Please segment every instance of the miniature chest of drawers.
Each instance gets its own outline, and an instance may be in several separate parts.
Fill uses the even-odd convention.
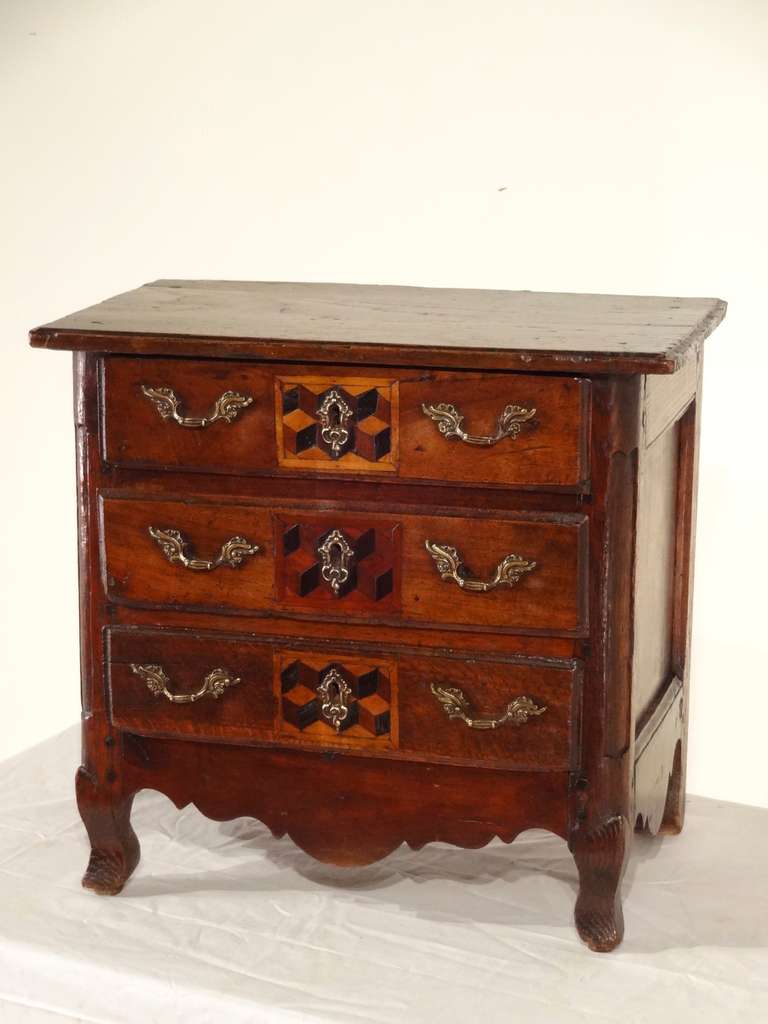
[[[702,342],[725,315],[720,300],[309,284],[158,281],[32,331],[33,346],[74,350],[79,502],[83,749],[75,790],[92,849],[83,885],[101,894],[118,894],[140,858],[129,814],[135,792],[151,787],[218,820],[251,814],[319,859],[338,865],[369,864],[405,842],[416,849],[437,840],[471,848],[541,827],[567,840],[581,880],[574,918],[581,937],[595,951],[611,950],[623,937],[620,886],[633,829],[677,833],[683,822],[690,603]]]

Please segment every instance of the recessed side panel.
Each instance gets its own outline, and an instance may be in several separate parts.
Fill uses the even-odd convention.
[[[673,595],[676,552],[678,457],[680,437],[679,423],[673,423],[647,448],[640,451],[639,464],[635,585],[634,647],[633,669],[635,714],[637,720],[642,720],[659,692],[674,674],[672,657]]]

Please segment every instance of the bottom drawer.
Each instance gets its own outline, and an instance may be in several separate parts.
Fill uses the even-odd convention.
[[[471,658],[388,649],[353,648],[313,649],[293,640],[283,641],[153,630],[111,629],[107,634],[108,686],[112,721],[118,728],[149,735],[347,751],[419,760],[538,770],[568,770],[576,765],[580,698],[580,670],[577,662],[477,656]]]

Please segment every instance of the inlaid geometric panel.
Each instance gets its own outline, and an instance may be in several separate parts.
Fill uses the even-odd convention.
[[[336,519],[291,519],[281,516],[276,519],[277,531],[276,544],[278,552],[277,577],[281,597],[294,603],[333,606],[329,610],[376,608],[389,609],[397,602],[395,567],[397,559],[398,524],[377,522],[375,526],[355,521],[351,523],[342,515]]]
[[[302,652],[282,652],[276,656],[275,677],[275,690],[280,710],[280,733],[284,736],[307,739],[314,742],[392,746],[396,736],[394,708],[396,692],[396,672],[394,663],[384,659],[371,660]]]
[[[278,456],[279,465],[319,469],[349,470],[358,472],[395,471],[397,455],[397,381],[348,377],[336,382],[326,377],[277,378],[275,395]]]

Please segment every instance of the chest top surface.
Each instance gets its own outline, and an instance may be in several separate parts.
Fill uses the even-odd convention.
[[[595,373],[674,373],[722,320],[727,305],[719,299],[602,295],[347,284],[158,280],[32,330],[31,341],[34,347],[131,354],[312,361],[371,362],[487,369]]]

